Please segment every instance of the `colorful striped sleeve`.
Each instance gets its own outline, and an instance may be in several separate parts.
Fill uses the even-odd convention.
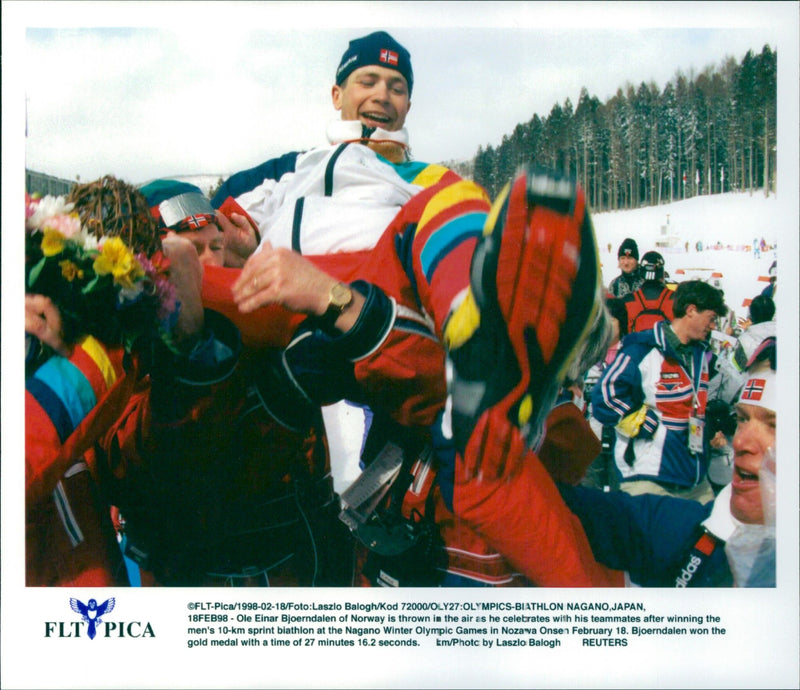
[[[442,165],[417,162],[412,161],[398,164],[392,164],[400,177],[406,182],[425,188],[430,187],[441,182],[452,183],[462,179],[456,173]]]
[[[26,487],[41,479],[58,460],[62,446],[97,404],[124,374],[121,351],[109,351],[93,337],[87,336],[75,348],[69,359],[57,355],[50,358],[26,381],[25,412],[26,436]]]
[[[45,414],[51,419],[63,443],[97,403],[102,396],[117,380],[118,374],[104,347],[93,337],[89,336],[75,347],[73,354],[69,359],[59,356],[52,357],[40,367],[26,383],[26,390],[35,398]]]
[[[436,319],[438,330],[443,326],[443,319],[450,311],[456,299],[468,285],[470,264],[475,245],[482,232],[489,209],[489,202],[484,190],[473,182],[464,180],[449,184],[444,180],[434,187],[436,193],[428,200],[416,226],[413,239],[412,262],[418,292],[426,308]]]

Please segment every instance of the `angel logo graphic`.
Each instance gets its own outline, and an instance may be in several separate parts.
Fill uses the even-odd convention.
[[[156,635],[150,622],[137,620],[131,621],[106,621],[108,615],[115,609],[116,598],[111,597],[99,604],[96,599],[90,598],[86,604],[75,598],[69,598],[70,609],[80,615],[81,620],[59,621],[44,621],[44,638],[82,638],[85,624],[85,635],[92,641],[95,637],[114,638],[155,638]]]
[[[87,634],[90,639],[94,639],[96,635],[96,626],[102,622],[101,616],[108,614],[114,609],[115,603],[115,598],[111,597],[98,606],[96,599],[90,598],[87,605],[75,598],[70,598],[70,606],[72,610],[82,616],[82,620],[87,623]]]

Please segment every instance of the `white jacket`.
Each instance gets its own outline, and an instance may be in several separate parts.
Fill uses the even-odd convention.
[[[374,247],[385,229],[403,206],[424,187],[407,181],[399,174],[407,164],[394,165],[364,145],[340,143],[313,149],[297,156],[294,172],[284,174],[279,180],[265,179],[260,185],[238,197],[237,201],[258,225],[263,242],[268,241],[275,247],[293,248],[307,255],[365,250]]]

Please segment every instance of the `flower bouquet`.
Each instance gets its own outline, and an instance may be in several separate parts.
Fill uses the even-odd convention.
[[[157,225],[143,196],[133,187],[109,175],[94,182],[76,186],[68,197],[35,198],[26,194],[26,292],[41,294],[50,298],[60,310],[65,343],[74,343],[82,334],[91,334],[106,345],[120,345],[131,352],[143,338],[161,338],[172,350],[172,333],[179,310],[174,288],[169,281],[169,261],[161,251]]]

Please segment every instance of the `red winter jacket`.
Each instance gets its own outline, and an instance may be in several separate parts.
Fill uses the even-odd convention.
[[[124,354],[121,348],[107,348],[90,335],[79,342],[68,359],[60,356],[50,357],[26,382],[25,406],[26,564],[26,585],[31,586],[104,586],[127,584],[127,577],[107,507],[99,497],[97,483],[97,469],[92,446],[127,404],[136,382],[136,367],[127,371],[123,365]]]
[[[182,369],[154,363],[147,386],[135,391],[126,407],[98,442],[98,460],[106,472],[105,485],[123,520],[128,553],[159,585],[208,586],[236,582],[283,584],[306,584],[330,576],[331,556],[325,547],[340,535],[325,531],[335,518],[327,445],[315,420],[310,420],[308,429],[294,431],[278,424],[263,405],[272,396],[282,395],[262,380],[258,350],[240,351],[238,332],[228,320],[206,309],[206,323],[219,343],[229,345],[229,356],[205,364],[196,362]]]

